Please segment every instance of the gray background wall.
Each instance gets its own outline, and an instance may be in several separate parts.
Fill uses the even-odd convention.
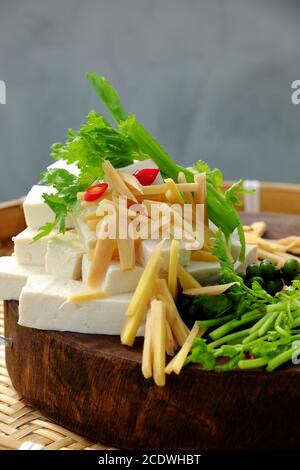
[[[108,77],[118,89],[128,110],[133,112],[158,139],[174,158],[187,164],[201,158],[220,167],[227,178],[257,178],[268,180],[300,182],[300,107],[290,104],[291,81],[300,79],[300,5],[298,1],[198,0],[0,0],[0,79],[5,80],[7,87],[7,105],[0,105],[0,200],[22,195],[38,180],[39,174],[48,162],[48,150],[51,143],[63,139],[67,127],[77,127],[90,109],[103,110],[97,99],[84,78],[85,71],[94,70]]]

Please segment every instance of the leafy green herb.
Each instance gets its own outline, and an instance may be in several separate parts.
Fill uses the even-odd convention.
[[[124,110],[119,96],[117,92],[104,76],[100,76],[95,73],[89,72],[91,73],[86,73],[86,77],[95,90],[99,97],[105,105],[110,113],[114,119],[116,123],[118,123],[125,120],[127,116]]]
[[[240,180],[235,183],[233,183],[231,187],[227,189],[225,193],[225,197],[227,201],[234,205],[239,206],[241,205],[241,201],[239,197],[240,195],[245,194],[251,194],[255,192],[255,190],[248,190],[243,187],[243,182],[244,181]]]
[[[210,370],[214,369],[215,365],[215,357],[213,351],[206,343],[203,339],[199,338],[198,338],[194,340],[194,346],[190,355],[188,358],[189,362],[201,364],[204,369],[206,370]]]
[[[193,305],[196,305],[201,311],[201,318],[206,319],[213,317],[217,318],[223,315],[232,309],[233,304],[230,298],[224,294],[217,295],[204,295],[196,296],[193,301]]]

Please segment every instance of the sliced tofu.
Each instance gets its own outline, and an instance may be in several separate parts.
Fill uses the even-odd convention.
[[[7,257],[0,257],[0,300],[19,300],[22,288],[23,288],[27,281],[28,276],[35,274],[40,275],[44,274],[44,268],[40,266],[31,266],[19,265],[15,256],[11,256]]]
[[[120,263],[116,261],[111,263],[107,271],[103,285],[98,287],[109,295],[113,295],[133,292],[136,288],[144,269],[143,267],[137,265],[131,270],[126,271],[122,271]],[[87,283],[88,273],[89,273],[90,265],[91,264],[86,255],[84,254],[82,264],[82,279],[84,283]]]
[[[209,285],[216,282],[219,278],[220,274],[220,266],[219,262],[212,262],[192,261],[185,269],[199,282],[204,285]]]
[[[118,170],[127,173],[132,174],[139,170],[143,169],[154,168],[158,168],[158,166],[150,159],[146,159],[148,160],[139,161],[123,168],[118,168]],[[156,178],[152,184],[160,184],[164,182],[160,172],[159,172]]]
[[[208,262],[202,262],[192,261],[185,269],[196,278],[201,284],[206,285],[213,284],[219,280],[220,272],[220,266],[219,262],[212,263]],[[252,245],[246,245],[245,261],[242,263],[236,260],[235,265],[235,271],[239,273],[245,271],[248,265],[252,263],[257,262],[257,247]]]
[[[241,245],[239,239],[234,236],[232,236],[231,239],[231,253],[235,261],[237,260],[240,254],[241,249]]]
[[[137,253],[137,259],[140,264],[145,265],[148,261],[151,255],[159,240],[142,240]],[[179,249],[179,262],[182,266],[186,266],[190,263],[191,253],[186,247],[184,242],[180,242]],[[166,240],[163,246],[161,254],[163,259],[162,266],[163,270],[167,270],[169,265],[169,261],[171,244],[171,240]]]
[[[63,160],[59,160],[54,163],[48,166],[47,165],[47,170],[56,169],[64,169],[76,176],[78,176],[80,172],[80,171],[75,163],[69,164],[65,161]]]
[[[49,194],[55,193],[55,189],[53,187],[38,185],[34,185],[26,197],[23,205],[25,217],[26,222],[28,227],[32,230],[37,230],[46,223],[54,221],[54,213],[44,201],[42,196],[44,193]],[[74,227],[72,216],[68,215],[66,222],[66,228],[68,229]]]
[[[125,312],[129,304],[131,298],[130,294],[118,295],[103,299],[95,300],[83,303],[79,303],[67,302],[68,297],[74,294],[86,291],[86,287],[82,282],[76,281],[66,281],[60,280],[51,276],[31,276],[23,289],[20,300],[19,313],[19,324],[28,327],[46,330],[52,330],[78,332],[83,333],[119,335],[123,325],[125,317]],[[143,336],[144,326],[139,329],[139,336]]]
[[[74,230],[70,230],[63,234],[59,234],[48,241],[45,262],[45,269],[47,274],[63,279],[81,280],[81,274],[83,251],[83,246],[78,236]]]
[[[90,230],[90,229],[83,218],[96,211],[98,205],[93,205],[85,207],[80,209],[73,215],[74,225],[83,245],[85,253],[87,252],[95,246],[97,238],[95,231]]]
[[[238,260],[235,264],[235,269],[237,273],[245,272],[248,265],[252,264],[253,263],[257,263],[258,260],[257,255],[257,246],[253,245],[246,245],[245,258],[244,262],[239,262]]]
[[[36,241],[33,241],[33,239],[39,232],[27,228],[15,237],[13,238],[14,244],[14,250],[16,258],[19,264],[28,265],[32,265],[45,266],[45,260],[47,245],[49,240],[55,236],[55,232]]]

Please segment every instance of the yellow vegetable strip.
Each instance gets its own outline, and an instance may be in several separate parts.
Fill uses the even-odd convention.
[[[181,195],[178,189],[177,188],[176,184],[173,179],[167,178],[165,182],[167,188],[166,193],[166,197],[171,204],[184,204],[184,200]]]
[[[153,328],[151,327],[151,343],[153,350],[153,378],[156,385],[161,386],[165,386],[165,368],[166,358],[165,354],[166,344],[166,310],[165,306],[163,302],[158,300],[152,300],[151,305],[151,326],[153,325]]]
[[[80,303],[81,303],[98,299],[103,299],[108,297],[108,293],[102,292],[93,291],[91,292],[84,292],[76,294],[74,294],[68,297],[67,302]]]
[[[133,239],[127,238],[129,239],[117,239],[117,243],[120,262],[121,268],[124,271],[133,269],[135,265],[135,243]]]
[[[165,301],[167,318],[173,334],[178,345],[181,346],[186,339],[187,335],[187,328],[180,316],[173,298],[168,288],[167,283],[165,279],[157,279],[156,283],[156,287],[158,291],[161,298]]]
[[[150,185],[142,186],[143,190],[143,194],[146,196],[162,195],[165,194],[168,189],[168,187],[166,183],[161,183],[163,184],[154,184]],[[177,191],[185,193],[186,192],[192,192],[196,190],[197,186],[197,184],[193,183],[177,183],[177,185],[174,181]],[[132,190],[135,195],[138,195],[138,192],[136,190]]]
[[[197,185],[197,188],[194,193],[194,200],[195,204],[203,204],[204,206],[204,222],[207,227],[208,225],[208,219],[206,203],[206,174],[204,173],[199,173],[194,176],[194,180]]]
[[[202,329],[200,330],[198,325],[196,321],[190,333],[185,342],[181,348],[176,355],[173,362],[172,367],[172,372],[179,374],[191,349],[192,348],[194,339],[198,336],[202,336],[205,333],[206,329]]]
[[[180,284],[183,290],[202,287],[201,286],[201,284],[183,267],[179,264],[178,267],[178,276]]]
[[[179,172],[178,177],[178,183],[185,184],[187,184],[186,178],[184,173],[183,172]],[[193,195],[192,197],[191,191],[186,191],[185,194],[186,199],[189,204],[193,204],[194,202]],[[182,189],[181,191],[183,192]]]
[[[263,221],[259,221],[251,224],[251,228],[258,237],[262,237],[266,231],[267,227],[266,223]]]
[[[174,299],[176,298],[177,292],[177,277],[179,258],[179,241],[177,240],[172,240],[170,250],[169,260],[168,277],[168,287],[170,292]]]
[[[265,259],[269,259],[280,266],[284,263],[284,257],[280,255],[279,257],[278,255],[262,249],[260,248],[258,248],[258,252],[257,253],[258,259],[262,260]]]
[[[126,312],[126,316],[136,316],[141,309],[144,313],[150,300],[155,283],[155,280],[159,272],[161,265],[161,251],[164,241],[158,243],[148,261],[146,265],[143,273],[139,281]]]
[[[95,231],[97,227],[99,222],[100,222],[100,219],[99,218],[92,220],[88,220],[87,222],[87,226],[91,231]]]
[[[152,377],[152,367],[153,355],[151,341],[151,325],[152,321],[151,316],[151,311],[150,309],[147,313],[145,327],[145,333],[143,346],[142,361],[142,370],[143,376],[147,379],[151,377]]]
[[[184,290],[183,293],[189,295],[218,295],[223,293],[227,290],[232,286],[236,284],[238,284],[238,282],[230,282],[232,283],[218,285],[208,286],[189,289]]]
[[[174,356],[176,349],[178,349],[178,346],[174,339],[170,325],[168,321],[166,323],[166,352],[168,356]]]
[[[207,251],[202,250],[198,250],[196,251],[192,251],[191,254],[191,258],[193,261],[212,262],[217,262],[219,261],[217,257],[211,253]]]
[[[118,172],[123,181],[133,189],[135,189],[138,194],[143,194],[143,187],[139,182],[136,177],[127,173],[120,171]]]
[[[100,288],[103,282],[113,254],[115,244],[115,240],[107,238],[105,239],[99,239],[97,240],[94,254],[89,271],[87,283],[89,288],[94,290]]]
[[[122,179],[118,172],[115,169],[108,160],[105,160],[102,165],[103,170],[106,177],[106,178],[113,187],[120,195],[124,196],[133,201],[137,202],[136,198],[130,190]]]
[[[138,329],[142,322],[144,314],[151,298],[154,286],[154,281],[157,276],[161,266],[162,261],[161,254],[160,256],[163,241],[157,245],[148,262],[136,289],[126,312],[126,320],[121,333],[121,343],[129,346],[133,345]],[[144,274],[147,269],[147,275]]]

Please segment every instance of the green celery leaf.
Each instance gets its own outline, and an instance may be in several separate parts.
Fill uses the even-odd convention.
[[[102,101],[112,116],[116,123],[118,123],[125,120],[127,116],[125,112],[118,93],[106,78],[97,74],[92,72],[88,72],[85,76],[95,90],[99,97]]]
[[[231,185],[226,191],[225,193],[225,197],[227,201],[234,205],[239,206],[243,203],[242,202],[239,197],[240,195],[245,194],[251,194],[255,192],[255,190],[246,190],[243,186],[243,182],[244,181],[240,180]]]

